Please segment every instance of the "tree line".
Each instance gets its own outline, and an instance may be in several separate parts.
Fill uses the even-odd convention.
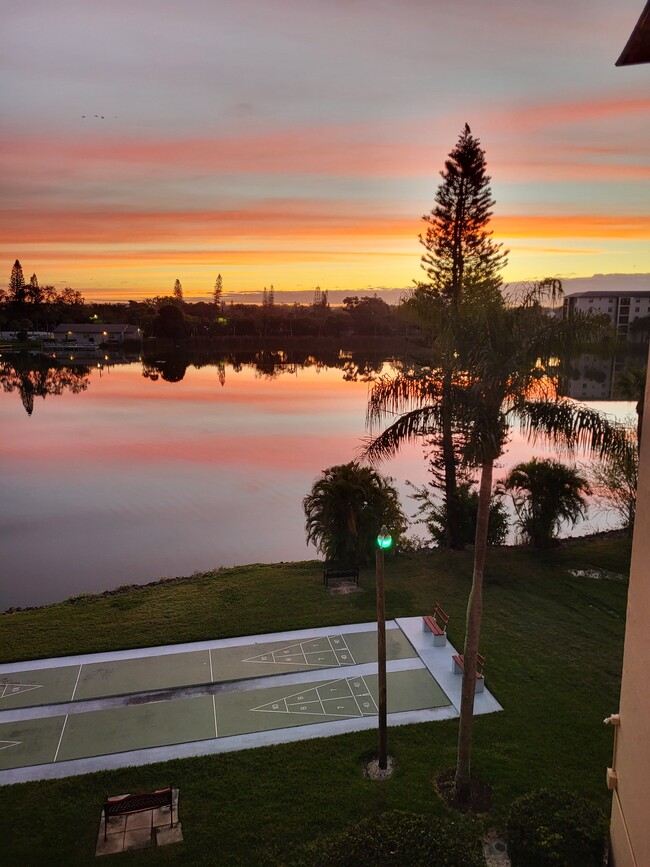
[[[181,280],[176,279],[171,293],[123,303],[87,303],[80,292],[69,287],[59,290],[51,285],[40,285],[36,273],[26,282],[20,261],[16,260],[12,270],[7,289],[0,289],[0,326],[13,330],[50,330],[63,322],[109,324],[131,324],[140,327],[145,337],[157,337],[174,339],[235,337],[295,337],[340,338],[352,336],[396,336],[409,327],[399,316],[396,309],[378,296],[347,296],[340,307],[330,307],[327,291],[316,286],[312,304],[276,304],[274,286],[264,287],[260,304],[225,302],[223,278],[220,274],[216,278],[211,301],[185,301]]]

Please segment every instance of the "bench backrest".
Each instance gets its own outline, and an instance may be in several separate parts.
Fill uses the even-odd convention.
[[[114,797],[110,797],[105,800],[103,809],[106,815],[119,815],[144,811],[167,805],[171,806],[172,802],[172,787],[151,792],[137,793]]]
[[[437,622],[445,627],[447,626],[449,621],[449,617],[446,613],[437,602],[436,602],[433,608],[433,616],[436,621]]]
[[[479,673],[482,673],[486,663],[485,657],[480,653],[477,653],[477,669]]]

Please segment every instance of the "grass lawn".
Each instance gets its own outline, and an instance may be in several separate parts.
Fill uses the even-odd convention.
[[[4,864],[92,864],[100,810],[104,795],[174,785],[180,787],[180,812],[185,842],[165,849],[115,856],[123,863],[279,865],[289,863],[301,844],[336,833],[357,820],[393,807],[434,816],[449,814],[431,784],[437,772],[455,763],[457,720],[391,728],[388,747],[400,763],[392,780],[373,783],[361,774],[362,761],[376,748],[376,733],[371,731],[222,755],[0,788],[0,828]],[[457,819],[481,829],[502,829],[513,797],[543,785],[571,788],[609,808],[604,772],[612,754],[612,734],[601,721],[618,708],[627,582],[571,576],[569,569],[602,569],[628,576],[630,544],[625,538],[576,540],[546,553],[511,547],[488,552],[481,650],[487,658],[486,682],[506,711],[474,720],[473,771],[495,789],[491,814]],[[362,593],[330,598],[322,586],[322,567],[314,562],[231,568],[179,581],[102,597],[84,597],[62,604],[0,617],[0,662],[374,620],[374,574],[361,572]],[[448,636],[456,647],[462,647],[465,607],[471,579],[471,552],[438,552],[386,559],[386,604],[388,617],[422,614],[438,599],[451,616]]]

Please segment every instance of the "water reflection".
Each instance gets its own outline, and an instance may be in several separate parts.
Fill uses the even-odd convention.
[[[638,372],[646,366],[646,346],[641,353],[633,351],[602,354],[597,352],[582,353],[564,364],[564,373],[561,379],[561,392],[567,396],[580,401],[614,401],[639,399],[630,392],[630,373]]]
[[[24,352],[0,357],[0,382],[5,393],[17,393],[28,415],[31,416],[34,410],[35,397],[45,398],[53,395],[62,395],[66,390],[76,395],[89,387],[89,367],[83,364],[69,364],[61,365],[51,356]]]
[[[207,366],[216,367],[221,385],[225,385],[227,367],[237,374],[245,367],[251,368],[257,378],[272,380],[284,375],[295,375],[298,371],[309,370],[341,369],[344,381],[370,381],[377,376],[386,361],[397,361],[398,357],[390,358],[387,354],[360,350],[322,349],[317,352],[293,349],[254,349],[219,354],[176,351],[165,353],[157,353],[156,357],[145,358],[143,365],[143,376],[154,381],[161,379],[168,382],[181,382],[190,366],[200,369]]]
[[[24,354],[0,357],[3,409],[3,496],[0,500],[0,607],[41,604],[84,592],[96,592],[125,583],[138,583],[225,565],[311,559],[317,554],[306,546],[301,500],[323,468],[351,460],[367,434],[365,423],[369,379],[411,363],[398,355],[389,358],[367,349],[288,350],[259,348],[232,352],[149,352],[140,360],[120,356],[82,361]],[[394,478],[407,513],[415,512],[405,480],[421,485],[429,480],[421,446],[413,444],[379,469]],[[500,471],[538,454],[514,432]],[[634,409],[629,403],[598,407],[623,416]],[[49,399],[33,411],[36,396]]]
[[[380,355],[364,352],[297,352],[253,350],[215,355],[159,352],[127,364],[121,359],[88,360],[86,365],[62,359],[8,356],[2,358],[3,496],[0,500],[0,609],[45,603],[83,592],[96,592],[125,583],[145,583],[165,575],[181,575],[225,565],[315,558],[315,549],[306,547],[301,502],[317,475],[327,466],[348,461],[356,454],[364,436],[368,377],[393,370]],[[425,470],[419,448],[413,448],[382,469],[404,487],[405,478],[422,482]],[[49,397],[30,418],[15,398],[21,383],[45,381],[53,384],[39,391]]]

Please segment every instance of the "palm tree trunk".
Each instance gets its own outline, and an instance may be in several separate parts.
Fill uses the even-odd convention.
[[[462,547],[456,471],[456,457],[453,440],[453,422],[451,412],[450,392],[451,388],[451,374],[447,371],[444,375],[442,395],[442,451],[444,470],[445,498],[446,512],[445,543],[447,548],[457,549]]]
[[[471,742],[477,663],[482,615],[482,586],[487,547],[489,512],[492,493],[493,461],[489,459],[482,464],[481,473],[475,543],[472,587],[468,601],[464,653],[464,660],[455,786],[456,797],[462,803],[467,803],[470,795]]]

